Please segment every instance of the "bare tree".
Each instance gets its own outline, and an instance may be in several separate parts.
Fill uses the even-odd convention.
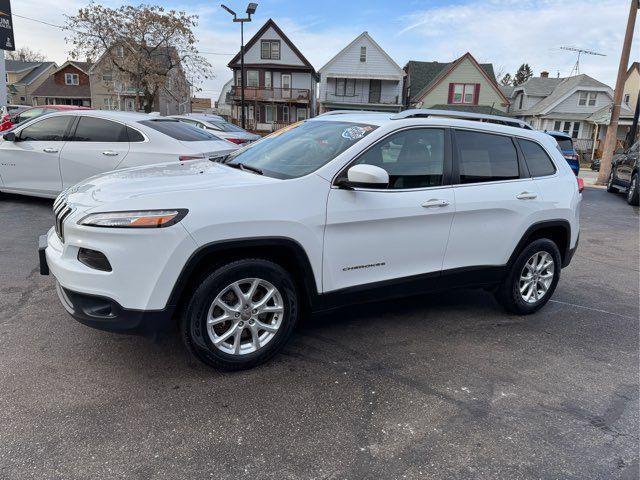
[[[40,51],[36,51],[26,46],[18,48],[14,51],[5,51],[5,58],[9,60],[18,60],[34,62],[42,62],[46,60],[45,54]]]
[[[198,53],[193,28],[197,26],[197,16],[174,10],[165,10],[162,6],[145,5],[133,6],[127,5],[114,9],[96,4],[92,1],[87,7],[80,9],[76,15],[67,17],[67,27],[72,33],[68,40],[73,46],[72,57],[99,58],[117,72],[118,76],[134,88],[138,97],[142,97],[142,107],[147,113],[153,110],[156,96],[162,88],[170,92],[189,88],[187,77],[194,83],[200,83],[211,75],[211,64]]]

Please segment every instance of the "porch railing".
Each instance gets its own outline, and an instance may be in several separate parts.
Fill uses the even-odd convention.
[[[276,88],[254,87],[245,87],[245,101],[251,101],[255,100],[260,101],[295,102],[305,103],[309,102],[310,96],[310,90],[306,89],[292,88]],[[232,100],[240,100],[242,89],[238,86],[232,86],[229,95]]]
[[[400,105],[400,100],[398,95],[371,95],[367,92],[362,92],[351,95],[336,95],[334,92],[326,91],[323,100],[330,102],[347,104],[372,104],[395,105]]]

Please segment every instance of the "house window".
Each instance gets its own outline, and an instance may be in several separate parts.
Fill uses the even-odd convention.
[[[290,119],[289,114],[289,107],[287,106],[283,106],[282,109],[282,115],[283,123],[289,123]]]
[[[577,139],[579,135],[580,123],[581,122],[575,122],[574,121],[573,126],[571,133],[571,137],[575,139]]]
[[[581,106],[595,106],[596,104],[597,92],[593,92],[581,91],[579,95],[579,100],[578,105]]]
[[[555,121],[554,124],[553,130],[556,131],[560,131],[562,127],[561,128],[562,122],[560,121]]]
[[[261,59],[280,60],[280,40],[261,40]]]
[[[115,108],[115,106],[114,99],[110,97],[105,97],[103,100],[103,106],[105,110],[114,110]]]
[[[113,81],[113,73],[110,71],[106,71],[108,72],[104,72],[102,76],[102,80],[105,82],[109,82]]]
[[[121,58],[125,57],[124,56],[124,47],[121,45],[115,47],[115,56]]]
[[[476,84],[465,84],[455,83],[450,85],[450,90],[452,93],[450,96],[450,103],[457,104],[475,104],[476,102],[475,96]]]
[[[79,85],[79,74],[69,73],[65,73],[65,84],[70,85]]]
[[[569,134],[571,131],[571,122],[565,121],[564,123],[564,127],[562,131],[567,134]]]
[[[274,107],[270,105],[266,105],[268,106],[265,106],[265,122],[268,123],[273,123],[274,121]]]
[[[519,107],[517,108],[522,109],[523,107],[523,105],[524,93],[521,93],[519,97]]]
[[[625,104],[629,105],[630,101],[630,94],[625,94],[624,96],[624,100],[623,100]]]
[[[241,72],[240,70],[236,70],[235,74],[236,79],[235,84],[237,86],[241,86]]]
[[[361,46],[360,49],[360,62],[366,62],[366,46]]]
[[[272,88],[272,75],[271,71],[265,71],[264,74],[264,87],[267,88]]]
[[[355,79],[349,79],[337,78],[336,81],[335,96],[355,96]]]
[[[258,87],[259,85],[259,74],[257,70],[249,70],[247,71],[247,75],[246,86],[249,87]]]
[[[296,111],[296,120],[298,121],[302,121],[307,119],[307,112],[305,108],[297,108]]]

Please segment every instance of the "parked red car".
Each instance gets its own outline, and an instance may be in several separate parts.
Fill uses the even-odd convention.
[[[0,124],[0,132],[8,130],[12,128],[16,125],[27,120],[30,120],[45,114],[65,110],[83,110],[90,109],[89,107],[85,107],[72,105],[44,105],[42,106],[35,106],[24,110],[14,115],[4,115]]]

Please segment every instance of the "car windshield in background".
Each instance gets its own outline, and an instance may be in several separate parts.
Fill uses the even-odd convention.
[[[557,140],[559,146],[560,146],[561,150],[565,151],[569,150],[573,150],[573,145],[571,140],[567,138],[559,137],[553,137]]]
[[[246,132],[243,129],[233,124],[228,122],[218,121],[209,121],[211,124],[221,129],[222,131],[227,132]]]
[[[218,137],[208,132],[177,120],[163,119],[139,121],[139,123],[171,137],[176,140],[183,141],[220,141]]]
[[[261,170],[265,175],[269,175],[279,178],[294,178],[306,175],[316,170],[327,163],[376,129],[374,125],[327,121],[310,121],[291,125],[280,130],[249,146],[230,154],[224,162],[228,164],[241,164],[245,166]]]

